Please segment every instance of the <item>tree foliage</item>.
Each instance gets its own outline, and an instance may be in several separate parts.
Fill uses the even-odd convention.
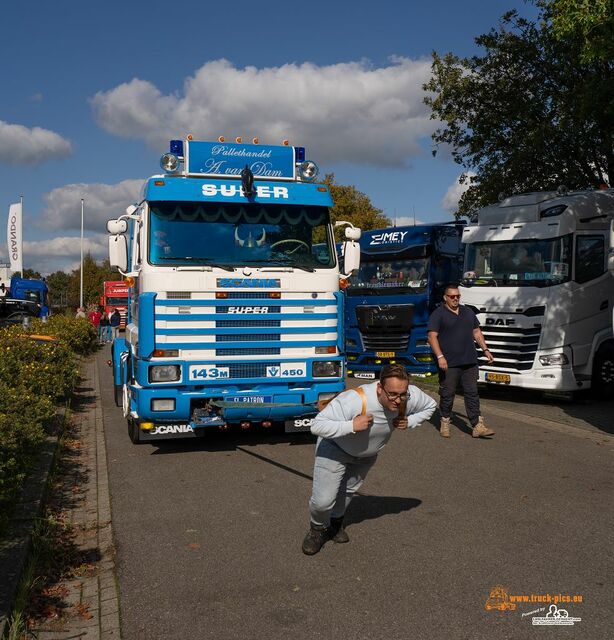
[[[83,298],[84,306],[89,306],[98,304],[103,293],[103,281],[121,280],[118,272],[110,268],[108,259],[103,260],[99,266],[89,253],[84,257],[83,264]],[[73,271],[70,276],[70,281],[68,289],[68,299],[72,306],[78,306],[80,297],[81,272],[79,268]]]
[[[562,38],[554,36],[545,9],[538,23],[525,20],[512,11],[503,16],[500,27],[476,38],[476,43],[485,51],[484,55],[461,59],[451,53],[443,55],[433,53],[432,78],[423,88],[429,93],[424,102],[432,108],[431,118],[443,123],[432,136],[435,143],[450,146],[454,160],[465,168],[460,181],[470,185],[461,198],[457,214],[461,215],[497,200],[499,195],[555,188],[562,184],[571,189],[597,187],[614,175],[613,137],[614,133],[614,76],[612,60],[583,60],[581,40],[577,36]]]
[[[391,221],[383,214],[382,210],[375,207],[368,196],[353,186],[340,185],[335,182],[334,173],[325,174],[324,182],[329,188],[333,199],[334,205],[331,211],[331,219],[333,223],[340,220],[348,221],[364,230],[386,227],[391,225]]]
[[[538,4],[550,13],[553,32],[556,38],[566,38],[572,36],[579,36],[582,40],[582,57],[586,62],[594,59],[611,60],[614,55],[614,3],[610,0],[544,0]]]

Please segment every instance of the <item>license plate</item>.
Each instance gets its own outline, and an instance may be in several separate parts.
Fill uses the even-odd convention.
[[[390,358],[395,357],[395,352],[381,351],[383,352],[376,352],[376,357],[385,358]]]
[[[225,398],[226,401],[236,403],[260,404],[271,403],[272,401],[272,396],[233,396]]]
[[[373,372],[354,372],[354,377],[358,379],[375,379],[375,373]]]
[[[508,374],[487,372],[485,375],[485,381],[488,382],[502,383],[506,384],[510,384],[511,380],[511,376]]]
[[[308,432],[310,428],[314,418],[303,417],[285,421],[285,433],[304,432]]]

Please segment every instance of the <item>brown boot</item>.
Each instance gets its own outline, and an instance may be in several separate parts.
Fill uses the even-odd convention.
[[[450,433],[450,429],[451,419],[450,417],[446,418],[441,416],[440,425],[440,434],[442,437],[449,438],[451,434]]]
[[[343,525],[343,517],[331,517],[330,524],[328,531],[329,538],[333,540],[336,543],[346,543],[350,541],[349,537]]]
[[[302,543],[302,550],[305,555],[313,555],[319,552],[322,547],[329,538],[328,533],[328,528],[324,526],[319,526],[311,523],[310,528]]]
[[[494,435],[494,431],[486,427],[483,421],[483,417],[479,416],[478,422],[476,424],[473,428],[472,435],[474,438],[490,436]]]

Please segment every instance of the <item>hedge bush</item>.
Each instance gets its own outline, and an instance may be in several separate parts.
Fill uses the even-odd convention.
[[[55,414],[55,406],[69,395],[78,379],[77,354],[84,355],[97,349],[96,331],[87,320],[55,316],[45,323],[37,320],[27,330],[19,326],[0,329],[0,529],[5,521],[9,505],[20,487],[37,450],[45,439],[45,426]],[[36,336],[45,335],[52,339],[41,339]]]

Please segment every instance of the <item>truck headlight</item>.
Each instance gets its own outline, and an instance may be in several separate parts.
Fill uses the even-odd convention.
[[[540,356],[539,357],[540,364],[543,366],[560,366],[566,365],[570,362],[567,357],[564,353],[559,353],[557,354],[552,354]]]
[[[157,365],[149,367],[149,383],[156,383],[178,381],[180,378],[180,365]]]
[[[312,364],[312,377],[340,377],[341,373],[341,361],[314,361]]]

